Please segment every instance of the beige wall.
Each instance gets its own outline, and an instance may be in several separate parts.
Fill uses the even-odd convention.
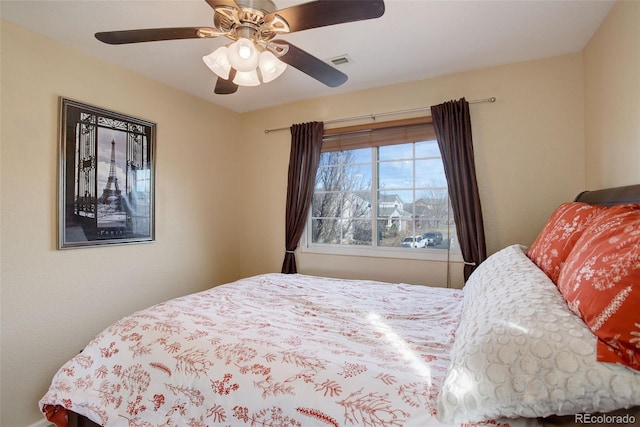
[[[1,166],[2,202],[1,211],[2,361],[0,377],[2,382],[1,426],[22,427],[38,420],[37,401],[44,393],[52,376],[62,363],[82,349],[91,337],[121,316],[154,303],[237,278],[240,272],[237,261],[237,193],[227,178],[238,170],[238,154],[233,131],[238,115],[58,44],[3,21],[2,26],[1,106]],[[56,246],[57,214],[58,96],[63,96],[157,122],[157,242],[149,244],[57,251]]]
[[[615,4],[611,11],[584,51],[585,77],[586,158],[587,180],[587,187],[592,189],[640,183],[640,1],[622,1]]]
[[[575,54],[560,57],[499,67],[293,104],[242,115],[243,159],[246,166],[241,183],[242,190],[247,193],[248,215],[264,217],[271,226],[248,217],[245,221],[247,236],[259,236],[260,244],[246,247],[242,270],[247,274],[280,268],[284,251],[284,209],[290,133],[286,131],[264,134],[263,129],[285,127],[293,123],[341,118],[424,107],[462,97],[469,99],[496,97],[498,102],[471,105],[471,114],[479,187],[482,199],[488,248],[491,253],[511,243],[530,244],[553,208],[559,203],[572,198],[584,187],[584,140],[582,55]],[[357,257],[343,257],[298,253],[299,271],[311,274],[389,280],[443,286],[446,276],[446,263]],[[460,265],[454,267],[454,282],[460,283]]]
[[[239,277],[280,270],[284,249],[284,207],[289,145],[288,131],[265,134],[262,130],[312,120],[324,120],[421,107],[452,99],[498,97],[497,103],[471,106],[477,167],[490,253],[510,243],[530,244],[552,209],[584,188],[640,183],[637,161],[639,152],[638,31],[640,27],[638,3],[617,4],[584,53],[504,66],[284,106],[240,116],[65,47],[7,23],[2,22],[0,182],[1,186],[0,227],[1,345],[1,426],[24,427],[40,419],[36,404],[57,368],[110,322],[138,308]],[[60,95],[158,122],[157,175],[157,242],[151,244],[63,251],[56,250],[58,119],[57,102]],[[298,254],[300,272],[443,285],[445,269],[438,263]],[[453,277],[459,281],[459,267]]]

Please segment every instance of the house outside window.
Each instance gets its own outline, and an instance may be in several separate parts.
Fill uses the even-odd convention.
[[[420,123],[407,130],[405,125],[341,134],[337,143],[333,137],[326,138],[316,178],[314,195],[303,248],[304,252],[401,258],[442,260],[460,257],[441,155],[430,123]]]

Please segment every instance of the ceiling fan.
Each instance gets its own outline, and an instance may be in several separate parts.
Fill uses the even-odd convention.
[[[191,27],[161,28],[98,32],[94,36],[102,42],[113,45],[169,40],[226,37],[233,42],[216,50],[203,58],[206,65],[219,76],[214,90],[216,94],[234,94],[240,86],[254,86],[260,84],[258,70],[263,83],[273,80],[283,72],[287,64],[330,87],[336,87],[347,81],[347,75],[307,52],[284,40],[274,38],[279,35],[326,26],[377,18],[384,14],[385,9],[384,0],[317,0],[278,10],[272,0],[205,0],[214,11],[214,27]]]

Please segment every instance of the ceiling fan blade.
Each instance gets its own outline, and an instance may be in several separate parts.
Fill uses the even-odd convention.
[[[215,94],[223,95],[226,94],[232,94],[236,92],[238,88],[237,84],[233,83],[233,78],[234,80],[236,74],[236,70],[232,68],[228,79],[224,79],[220,77],[218,79],[214,91]]]
[[[99,32],[95,34],[96,38],[104,43],[117,45],[123,44],[169,40],[207,38],[216,37],[222,34],[219,30],[209,27],[177,27],[175,28],[165,28],[147,29],[125,30],[119,31]]]
[[[273,12],[265,16],[265,23],[271,22],[277,14],[286,20],[290,28],[290,32],[300,31],[319,27],[370,19],[377,18],[383,15],[385,10],[384,0],[317,0],[310,2],[301,4]]]
[[[288,51],[279,58],[280,60],[310,76],[326,85],[330,87],[335,87],[339,86],[347,81],[348,76],[335,68],[326,63],[318,58],[291,44],[282,40],[272,40],[271,43],[284,46],[288,46]]]

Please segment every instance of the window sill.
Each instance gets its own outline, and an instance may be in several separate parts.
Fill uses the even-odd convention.
[[[376,258],[388,258],[418,260],[448,262],[446,261],[463,263],[463,259],[461,253],[457,251],[448,252],[447,250],[437,249],[417,248],[413,249],[395,248],[348,247],[337,245],[301,245],[300,249],[302,253],[345,256],[352,256]]]

